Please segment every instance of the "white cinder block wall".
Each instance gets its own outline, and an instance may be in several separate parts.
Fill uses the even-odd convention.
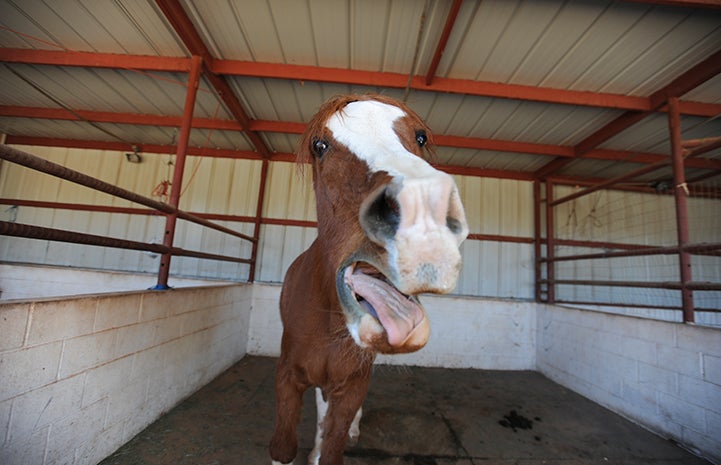
[[[247,353],[259,355],[278,355],[282,329],[278,315],[279,286],[258,284],[179,289],[167,292],[136,292],[0,305],[0,463],[4,465],[27,464],[96,464],[185,397],[198,389]],[[555,381],[611,409],[720,463],[721,455],[721,330],[523,302],[444,296],[424,296],[423,301],[431,318],[432,334],[426,348],[414,354],[377,358],[380,363],[510,370],[537,369]]]
[[[536,323],[535,303],[488,299],[425,295],[420,299],[428,313],[431,325],[431,336],[426,346],[416,353],[390,356],[378,356],[377,363],[457,368],[469,368],[511,370],[532,370],[536,368],[535,351]],[[278,305],[281,287],[277,285],[254,285],[253,309],[249,329],[248,354],[274,356],[279,355],[282,332]]]
[[[719,329],[550,306],[538,305],[537,365],[539,370],[554,381],[662,435],[678,442],[717,463],[721,463],[721,333]]]
[[[0,463],[4,465],[53,464],[96,464],[130,439],[172,406],[201,387],[245,355],[252,293],[249,285],[178,289],[164,292],[137,292],[18,303],[0,304]]]

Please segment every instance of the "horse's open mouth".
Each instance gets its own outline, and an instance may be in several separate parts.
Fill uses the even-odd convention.
[[[386,331],[388,342],[391,346],[400,346],[408,339],[415,329],[425,318],[425,314],[416,296],[404,294],[393,285],[388,278],[376,268],[365,262],[357,262],[344,269],[344,280],[354,294],[356,300],[361,308],[367,313],[377,319]]]

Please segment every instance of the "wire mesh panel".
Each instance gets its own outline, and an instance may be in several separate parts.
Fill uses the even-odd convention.
[[[646,186],[634,185],[619,186],[635,190],[603,189],[554,205],[551,217],[553,222],[551,250],[545,249],[553,257],[542,281],[553,287],[552,295],[555,302],[594,306],[605,310],[676,321],[681,321],[681,288],[677,217],[672,182],[655,183]],[[686,249],[691,254],[691,281],[685,285],[693,290],[694,304],[699,323],[721,325],[721,275],[721,185],[715,177],[689,187],[681,186],[687,199],[689,243]],[[553,189],[553,199],[562,199],[583,189],[577,186],[556,185]]]

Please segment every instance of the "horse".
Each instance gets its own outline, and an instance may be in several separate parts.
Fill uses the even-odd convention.
[[[283,332],[275,380],[276,410],[275,428],[269,447],[273,465],[292,463],[297,453],[297,430],[304,391],[315,386],[318,419],[315,443],[307,461],[311,464],[342,464],[346,443],[354,444],[358,440],[360,420],[376,353],[393,354],[413,352],[425,346],[431,332],[427,315],[417,296],[422,293],[447,293],[455,289],[462,263],[459,247],[469,232],[458,188],[450,175],[434,168],[424,157],[432,146],[431,132],[419,116],[403,103],[383,95],[351,95],[334,97],[323,103],[302,134],[297,155],[299,163],[311,165],[317,210],[317,239],[289,266],[280,295],[280,308]]]

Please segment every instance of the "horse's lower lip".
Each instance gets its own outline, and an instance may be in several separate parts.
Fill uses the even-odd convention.
[[[377,312],[373,306],[366,300],[361,296],[357,294],[355,294],[356,301],[357,301],[362,309],[363,309],[377,320],[379,320],[379,316]]]
[[[386,276],[375,267],[359,261],[343,270],[343,279],[359,310],[375,319],[385,330],[388,343],[392,346],[397,347],[402,346],[418,325],[425,320],[425,312],[415,297],[406,295],[394,286]]]
[[[412,299],[414,297],[401,292],[380,270],[366,262],[357,262],[349,266],[351,274],[361,273],[387,283],[395,292],[408,299]],[[378,313],[372,305],[362,296],[356,293],[353,293],[355,300],[359,303],[360,307],[377,319],[379,319]]]

